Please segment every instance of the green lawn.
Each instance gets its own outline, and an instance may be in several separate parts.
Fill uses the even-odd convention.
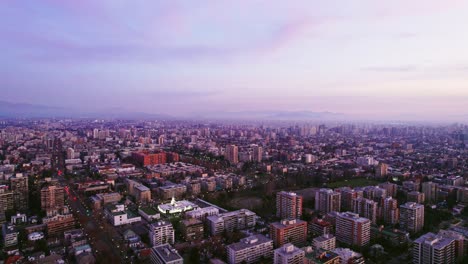
[[[353,179],[345,180],[329,183],[327,185],[328,188],[351,187],[372,186],[381,183],[381,181],[376,180],[372,179],[360,178],[355,178]]]

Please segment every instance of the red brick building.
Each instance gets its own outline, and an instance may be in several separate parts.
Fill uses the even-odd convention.
[[[179,160],[179,154],[170,152],[172,153],[161,152],[157,153],[141,152],[135,152],[133,153],[132,154],[132,158],[141,165],[144,166],[162,164],[174,162],[178,162]]]
[[[295,219],[291,219],[287,220],[283,220],[280,222],[272,223],[270,226],[270,236],[273,241],[276,248],[283,246],[284,244],[291,243],[298,247],[302,247],[306,244],[307,236],[307,222],[301,220]]]

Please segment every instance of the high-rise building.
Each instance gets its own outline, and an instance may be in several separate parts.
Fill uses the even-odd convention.
[[[336,237],[330,234],[326,234],[315,238],[313,240],[313,248],[316,250],[321,249],[325,250],[330,251],[334,250],[336,247]]]
[[[150,258],[151,264],[182,264],[184,263],[183,259],[179,254],[171,245],[167,244],[162,244],[164,245],[160,245],[152,247],[151,250]]]
[[[413,264],[439,263],[458,263],[464,255],[464,237],[459,234],[447,232],[442,232],[437,235],[433,233],[427,233],[415,240],[413,244]]]
[[[262,235],[252,235],[254,236],[247,237],[240,240],[240,242],[229,245],[226,247],[227,251],[228,261],[229,264],[238,264],[245,263],[249,264],[252,263],[256,263],[262,258],[271,258],[273,253],[273,241],[270,239]]]
[[[377,218],[378,206],[377,202],[374,201],[369,199],[363,198],[352,199],[353,208],[352,211],[358,214],[363,217],[368,218],[374,224],[378,223],[377,222]]]
[[[67,159],[74,159],[75,157],[75,152],[73,148],[68,148],[67,151]]]
[[[371,222],[369,219],[361,217],[357,214],[349,212],[339,213],[338,212],[336,222],[336,238],[339,242],[360,247],[369,245],[370,240],[370,230]]]
[[[263,153],[263,149],[262,147],[257,145],[253,147],[253,161],[256,162],[260,162],[262,161]]]
[[[369,187],[365,187],[363,191],[364,197],[365,198],[373,200],[379,203],[381,203],[381,201],[387,197],[387,194],[386,189],[381,188],[378,186],[367,186]]]
[[[64,204],[64,191],[63,187],[54,185],[47,185],[49,186],[44,186],[41,190],[41,209],[47,212],[47,215],[51,215],[55,214],[58,210],[63,208]]]
[[[386,192],[387,196],[396,197],[397,191],[397,184],[392,183],[388,182],[387,182],[377,185],[381,188],[386,190]]]
[[[291,243],[297,246],[304,246],[306,242],[307,236],[307,222],[301,220],[295,219],[287,219],[280,222],[275,222],[270,225],[270,237],[273,239],[275,247],[280,247],[287,243]]]
[[[315,195],[315,209],[323,213],[328,213],[334,211],[335,211],[339,212],[341,207],[341,194],[330,189],[320,189]]]
[[[24,211],[28,210],[29,194],[28,181],[28,177],[20,173],[17,173],[17,174],[9,179],[10,181],[10,189],[13,193],[15,210]]]
[[[186,242],[191,241],[202,239],[204,234],[204,226],[202,221],[197,219],[191,218],[190,219],[182,220],[181,223],[181,228],[182,234]]]
[[[210,227],[210,231],[211,235],[217,235],[221,234],[225,231],[229,232],[233,232],[235,230],[240,230],[248,228],[254,227],[256,223],[256,214],[246,209],[242,209],[235,211],[229,212],[217,215],[209,216],[207,218],[208,226]]]
[[[14,208],[14,198],[13,192],[8,189],[8,186],[4,185],[0,185],[0,214],[1,214],[8,210],[13,210]]]
[[[274,251],[274,259],[273,263],[276,264],[302,264],[304,263],[305,251],[297,247],[296,247],[292,244],[288,243],[279,248]]]
[[[416,233],[422,230],[424,226],[424,206],[413,202],[409,202],[400,206],[400,228],[405,231],[412,233]]]
[[[152,246],[156,246],[166,244],[173,244],[175,241],[174,229],[171,223],[166,221],[159,221],[156,223],[154,223],[149,226],[149,235],[151,243]]]
[[[416,191],[412,191],[412,192],[407,193],[407,201],[409,202],[413,202],[421,204],[423,204],[425,200],[425,196],[424,193]]]
[[[333,227],[332,223],[329,222],[322,219],[314,219],[310,224],[310,233],[314,236],[320,236],[324,235],[329,234],[332,232]]]
[[[302,209],[303,197],[296,194],[297,193],[283,191],[277,193],[276,197],[276,201],[277,217],[280,217],[282,219],[290,219],[300,218],[302,214]]]
[[[360,198],[358,197],[363,197],[363,192],[364,191],[351,189],[350,187],[342,187],[335,190],[341,194],[341,210],[344,210],[349,211],[353,210],[353,206],[352,203],[353,199]]]
[[[238,147],[235,145],[227,145],[226,148],[225,154],[225,158],[232,164],[236,164],[239,162]]]
[[[382,216],[385,224],[394,225],[398,223],[399,219],[399,211],[398,204],[397,200],[391,197],[388,197],[384,199],[383,203]]]
[[[437,201],[438,184],[433,182],[423,182],[422,185],[422,192],[424,193],[425,199],[428,202],[433,202]]]
[[[379,163],[376,167],[376,174],[375,172],[376,178],[385,178],[387,176],[388,172],[388,165],[384,163]]]

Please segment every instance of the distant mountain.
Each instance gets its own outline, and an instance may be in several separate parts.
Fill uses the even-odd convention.
[[[93,118],[116,119],[173,119],[172,116],[161,114],[154,114],[139,112],[130,112],[117,108],[92,112],[86,112],[75,109],[68,109],[68,108],[39,105],[23,103],[13,103],[4,101],[0,101],[0,117],[7,118]]]
[[[218,112],[203,114],[198,115],[202,116],[206,119],[244,119],[251,120],[255,119],[260,120],[341,120],[347,117],[341,113],[325,112],[301,111],[240,111],[238,112]]]

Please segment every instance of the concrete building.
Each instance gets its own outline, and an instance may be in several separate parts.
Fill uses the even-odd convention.
[[[168,244],[165,244],[161,245],[155,246],[151,248],[150,258],[151,264],[182,264],[184,263],[183,259],[179,254],[174,248]]]
[[[309,227],[310,233],[314,236],[320,236],[332,233],[333,229],[333,227],[332,223],[322,219],[315,219],[310,223]]]
[[[327,251],[331,251],[335,249],[336,247],[336,237],[330,234],[326,234],[315,238],[313,240],[313,247],[315,250],[322,249]]]
[[[303,198],[295,193],[291,192],[286,192],[282,191],[277,193],[276,197],[276,201],[277,217],[284,219],[299,219],[302,215],[302,208]]]
[[[186,242],[203,239],[204,234],[204,226],[202,221],[192,218],[190,219],[186,219],[181,221],[181,228],[182,234]]]
[[[365,264],[365,260],[361,254],[350,249],[346,248],[337,248],[332,252],[338,255],[341,261],[340,264]]]
[[[24,211],[28,210],[29,197],[28,178],[27,176],[23,176],[23,174],[19,173],[17,173],[17,174],[9,179],[10,183],[10,189],[13,193],[15,210]]]
[[[279,248],[274,251],[274,258],[273,263],[276,264],[303,264],[304,262],[305,252],[301,249],[297,247],[290,243],[288,243]]]
[[[328,213],[334,211],[335,211],[339,212],[341,207],[341,194],[330,189],[320,189],[315,195],[315,209],[323,213]]]
[[[296,246],[300,247],[305,245],[307,238],[307,222],[301,220],[295,219],[289,219],[285,220],[280,221],[282,222],[277,222],[270,224],[270,237],[273,239],[275,247],[280,247],[288,243],[292,243]]]
[[[165,244],[174,244],[175,240],[175,234],[174,229],[171,223],[166,221],[159,221],[159,222],[149,225],[149,235],[152,247],[153,246],[157,246]]]
[[[73,214],[69,213],[69,212],[68,208],[64,207],[59,213],[53,216],[49,216],[42,219],[43,224],[45,224],[47,228],[47,233],[49,237],[54,236],[59,236],[63,235],[64,232],[67,231],[71,230],[75,228],[75,220]]]
[[[262,235],[254,235],[249,237],[241,239],[240,242],[229,245],[226,247],[227,251],[228,264],[233,264],[248,263],[246,264],[256,263],[262,258],[271,258],[273,253],[273,240],[269,239]]]
[[[437,201],[438,185],[437,183],[431,182],[423,182],[422,185],[422,192],[424,193],[425,199],[426,202],[433,203]]]
[[[48,185],[50,186],[46,186],[41,189],[41,206],[42,210],[46,211],[48,215],[52,215],[56,213],[59,209],[63,208],[64,204],[64,191],[63,187],[54,185]]]
[[[262,162],[263,154],[263,148],[260,146],[257,145],[253,147],[253,155],[252,160],[255,162]]]
[[[369,199],[363,198],[352,199],[353,208],[352,211],[357,214],[358,214],[363,217],[368,218],[374,224],[378,223],[377,222],[377,218],[378,206],[377,202],[374,201]]]
[[[181,199],[186,192],[187,192],[187,188],[185,185],[179,184],[171,184],[173,185],[163,186],[157,188],[159,196],[164,200],[168,200],[174,198]]]
[[[385,224],[392,225],[394,225],[398,223],[399,219],[399,211],[398,204],[397,200],[391,197],[388,197],[384,199],[383,203],[382,212],[382,216]]]
[[[396,197],[397,191],[397,184],[392,183],[388,182],[387,182],[377,185],[381,188],[386,190],[387,196],[387,197],[391,196],[392,197]]]
[[[353,210],[353,206],[352,203],[353,199],[357,199],[358,198],[363,197],[363,191],[351,189],[350,187],[342,187],[335,190],[341,194],[341,210],[344,210],[349,211]]]
[[[339,242],[360,247],[369,245],[370,240],[370,230],[371,222],[369,219],[361,217],[357,214],[349,212],[339,213],[338,212],[336,222],[336,238]]]
[[[3,247],[5,248],[13,246],[16,246],[18,243],[18,238],[19,232],[14,225],[8,223],[4,223],[6,224],[3,224],[2,229]]]
[[[225,156],[226,160],[227,160],[232,164],[237,164],[239,161],[238,147],[235,145],[227,145],[226,148],[225,152]]]
[[[137,203],[143,203],[145,204],[151,201],[151,192],[149,188],[143,185],[137,185],[135,188],[135,199]]]
[[[376,178],[386,178],[388,173],[388,165],[384,163],[380,163],[376,166],[375,170],[375,174]]]
[[[464,256],[464,236],[454,233],[441,233],[437,234],[431,233],[427,233],[415,240],[413,244],[413,264],[440,263],[456,263],[461,260]]]
[[[407,193],[407,201],[409,202],[413,202],[421,204],[424,204],[425,200],[425,196],[424,193],[416,191],[412,191],[412,192]]]
[[[226,230],[227,232],[231,232],[235,230],[240,230],[255,227],[256,221],[256,214],[246,209],[243,209],[235,211],[207,217],[208,225],[209,226],[211,235],[217,235],[221,234]]]
[[[14,196],[13,192],[8,189],[8,186],[4,185],[0,185],[0,214],[3,214],[5,211],[14,209]]]
[[[215,207],[211,206],[208,207],[195,209],[196,210],[189,211],[185,213],[185,217],[189,219],[192,218],[200,220],[205,221],[208,216],[215,216],[219,215],[219,209]]]
[[[424,206],[413,202],[409,202],[400,206],[400,228],[405,231],[407,231],[413,234],[418,232],[422,230],[424,226]]]
[[[121,204],[108,204],[105,209],[104,212],[110,223],[114,226],[119,226],[133,223],[140,222],[141,220],[141,216],[137,215],[126,208],[125,205]]]

